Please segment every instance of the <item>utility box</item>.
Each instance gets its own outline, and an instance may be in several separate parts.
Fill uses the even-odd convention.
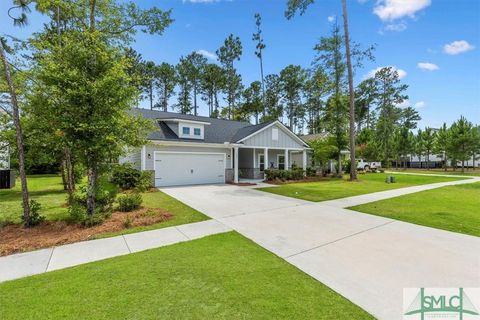
[[[13,170],[0,170],[0,189],[10,189],[15,187],[15,182],[16,178],[15,171]]]
[[[396,181],[396,180],[395,176],[387,176],[385,182],[388,183],[395,183]]]

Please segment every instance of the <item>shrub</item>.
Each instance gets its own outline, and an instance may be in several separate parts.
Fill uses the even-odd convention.
[[[46,220],[45,216],[41,215],[40,212],[41,208],[41,204],[38,202],[34,200],[30,200],[30,216],[29,227],[32,227],[37,225]],[[22,217],[22,221],[25,223],[23,214]]]
[[[133,223],[133,220],[131,216],[129,215],[128,214],[123,222],[123,227],[127,229],[131,227]]]
[[[151,172],[141,171],[133,168],[131,164],[126,163],[124,164],[115,165],[112,172],[111,181],[113,183],[123,190],[137,189],[142,192],[146,190],[150,187],[151,183]]]
[[[125,212],[129,212],[138,209],[141,205],[143,201],[142,196],[138,193],[128,193],[121,195],[122,196],[118,197],[119,211]]]
[[[304,178],[304,172],[302,168],[293,168],[290,170],[285,170],[271,169],[265,170],[265,174],[266,180],[279,180],[283,181],[290,180],[300,180]]]
[[[95,193],[95,211],[92,216],[88,216],[86,211],[87,205],[87,187],[84,185],[79,187],[79,189],[73,194],[70,208],[69,209],[70,221],[74,223],[78,223],[86,226],[90,226],[102,223],[106,218],[110,217],[117,194],[117,189],[113,186],[103,179],[99,179],[97,189]]]
[[[311,167],[307,167],[306,172],[307,177],[312,177],[316,176],[316,169]]]

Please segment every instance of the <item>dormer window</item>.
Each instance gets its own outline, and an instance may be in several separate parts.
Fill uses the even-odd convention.
[[[190,135],[190,127],[182,127],[182,134],[185,135]]]
[[[167,123],[168,127],[179,137],[177,138],[192,139],[203,140],[206,128],[210,123],[205,121],[184,119],[172,118],[167,119],[159,119],[157,120]]]
[[[201,129],[199,128],[194,128],[194,135],[197,136],[201,136]]]

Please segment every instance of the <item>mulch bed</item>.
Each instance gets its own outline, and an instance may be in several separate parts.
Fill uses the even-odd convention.
[[[85,227],[75,224],[68,224],[62,221],[47,221],[33,228],[25,228],[20,225],[7,225],[0,229],[0,256],[21,252],[71,243],[92,239],[95,235],[119,231],[126,229],[125,223],[127,219],[130,221],[128,228],[142,226],[146,226],[166,221],[170,219],[173,215],[162,209],[156,209],[143,208],[128,213],[122,212],[114,212],[111,217],[103,222],[102,224],[91,227]]]
[[[309,177],[299,180],[272,180],[266,181],[266,183],[276,185],[293,184],[298,183],[313,182],[317,182],[326,180],[330,180],[329,179],[328,177],[314,176],[316,177]]]

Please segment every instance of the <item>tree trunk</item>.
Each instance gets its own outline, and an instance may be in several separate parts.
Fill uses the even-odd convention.
[[[350,46],[349,35],[348,22],[348,18],[346,0],[342,0],[342,6],[344,27],[345,37],[345,43],[347,64],[348,74],[349,96],[349,111],[350,115],[349,119],[350,137],[350,160],[351,164],[350,171],[350,180],[352,181],[357,180],[356,162],[355,151],[356,153],[355,132],[355,112],[354,99],[353,76],[353,72],[351,60]]]
[[[197,113],[197,89],[195,84],[193,91],[194,95],[194,114],[195,116],[199,115]]]
[[[61,162],[60,166],[62,181],[64,191],[66,191],[68,187],[67,186],[66,169],[65,161],[64,158]]]
[[[343,172],[342,164],[342,160],[341,153],[339,153],[338,158],[338,170],[337,177],[343,177],[342,170]]]
[[[87,191],[87,204],[86,202],[87,210],[87,215],[91,217],[94,214],[95,210],[95,198],[96,184],[97,174],[96,169],[92,166],[88,168],[87,173],[88,180]]]
[[[10,69],[1,39],[0,40],[0,58],[4,66],[5,76],[8,86],[12,108],[12,112],[13,120],[16,131],[16,138],[19,166],[19,172],[21,181],[24,225],[26,227],[30,226],[30,214],[29,197],[25,165],[25,158],[23,136],[20,120],[19,110],[17,97],[13,82],[11,78]]]
[[[71,152],[70,148],[66,147],[65,146],[64,152],[66,176],[67,188],[69,204],[71,202],[75,188],[74,175],[72,161],[71,156]]]
[[[464,166],[465,161],[463,159],[462,161],[462,168],[461,172],[464,173],[465,165]]]
[[[266,114],[265,91],[264,78],[263,67],[263,56],[260,49],[260,63],[261,75],[262,93],[262,101],[263,105],[262,108],[262,113],[264,119],[266,115]]]

